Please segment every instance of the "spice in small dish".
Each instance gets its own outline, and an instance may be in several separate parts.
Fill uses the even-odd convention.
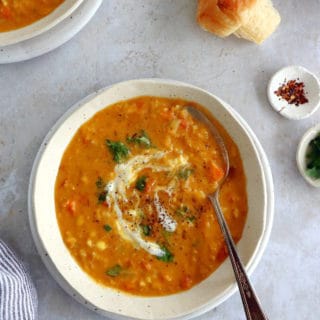
[[[304,82],[299,82],[299,79],[294,79],[287,81],[285,80],[283,84],[275,91],[274,92],[277,96],[285,100],[290,104],[295,104],[293,105],[298,106],[304,104],[308,102],[305,91],[304,90],[305,86]]]
[[[313,139],[310,141],[306,157],[306,174],[310,177],[314,179],[320,179],[320,131],[317,136]]]

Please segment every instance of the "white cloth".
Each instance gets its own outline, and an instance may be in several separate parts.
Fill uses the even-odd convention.
[[[38,302],[35,288],[31,280],[24,267],[13,252],[13,251],[9,249],[7,245],[0,239],[0,320],[35,320],[37,317],[37,308]]]

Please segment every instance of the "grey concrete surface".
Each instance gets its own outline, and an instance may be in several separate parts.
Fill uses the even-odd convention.
[[[50,276],[37,254],[30,232],[27,215],[27,203],[28,181],[34,158],[43,138],[54,123],[70,106],[95,90],[116,82],[133,78],[152,77],[168,78],[188,82],[210,91],[231,104],[253,128],[268,156],[274,177],[276,196],[274,225],[269,244],[260,263],[252,276],[252,280],[270,319],[300,319],[316,320],[320,318],[320,190],[309,187],[299,175],[295,162],[295,154],[298,141],[304,132],[313,125],[320,122],[320,110],[310,118],[297,122],[284,119],[272,110],[266,98],[266,88],[268,80],[275,71],[284,66],[293,64],[302,65],[320,76],[320,0],[297,1],[274,1],[282,16],[281,26],[273,36],[260,46],[233,37],[219,39],[201,30],[195,22],[196,1],[178,0],[127,0],[105,1],[91,22],[73,39],[53,52],[26,62],[0,66],[0,236],[15,249],[26,265],[36,285],[39,297],[39,319],[54,320],[92,319],[97,320],[103,318],[84,308],[65,293]],[[245,319],[239,295],[236,294],[225,303],[197,319]]]

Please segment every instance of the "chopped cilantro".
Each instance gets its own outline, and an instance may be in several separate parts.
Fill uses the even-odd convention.
[[[174,233],[166,230],[162,230],[162,234],[164,238],[166,244],[169,244],[169,240],[170,236]]]
[[[188,219],[186,220],[192,223],[196,218],[195,216],[189,216],[185,218]]]
[[[178,178],[186,180],[190,177],[189,176],[195,171],[191,168],[188,168],[187,167],[180,169],[177,174]]]
[[[108,139],[106,141],[107,148],[108,146],[109,150],[113,156],[113,160],[117,163],[119,163],[126,159],[129,153],[129,151],[128,147],[121,142],[119,141],[112,141]]]
[[[141,224],[140,226],[143,234],[146,236],[150,236],[151,234],[151,230],[152,230],[151,226],[147,225],[145,225]]]
[[[162,261],[165,262],[172,262],[174,258],[174,255],[170,252],[166,246],[162,245],[161,248],[164,252],[164,255],[160,256],[157,257],[157,259]]]
[[[306,172],[308,175],[309,176],[315,179],[316,179],[320,178],[320,169],[318,169],[314,167],[310,169],[305,170],[307,171]]]
[[[146,181],[147,177],[146,176],[142,176],[138,178],[135,185],[135,188],[140,191],[144,191],[144,190],[146,186]]]
[[[116,264],[116,265],[110,268],[106,271],[106,273],[108,276],[115,277],[119,275],[121,273],[122,269],[120,265],[118,264]]]
[[[312,140],[311,141],[309,145],[309,151],[307,154],[307,166],[306,171],[307,175],[311,177],[311,178],[318,179],[320,178],[320,131],[318,135],[318,136]]]
[[[112,228],[110,225],[106,224],[105,226],[104,224],[104,230],[108,232],[109,232],[113,229]]]
[[[108,193],[107,191],[103,191],[99,193],[98,196],[98,202],[101,203],[106,201],[106,196],[107,198]]]
[[[103,188],[104,188],[105,184],[102,178],[102,177],[99,176],[97,179],[96,183],[96,187],[100,189]]]
[[[152,144],[150,139],[146,132],[143,130],[142,130],[138,133],[136,133],[131,136],[132,137],[127,137],[127,142],[130,143],[134,143],[145,147],[148,148],[152,147]]]
[[[177,215],[181,216],[185,216],[186,214],[189,210],[190,209],[186,206],[182,206],[178,208],[175,212]]]

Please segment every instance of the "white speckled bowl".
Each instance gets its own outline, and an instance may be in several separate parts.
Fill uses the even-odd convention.
[[[320,188],[320,179],[313,179],[306,174],[306,155],[308,148],[309,144],[313,138],[314,139],[320,132],[320,123],[313,127],[308,130],[303,136],[298,146],[296,156],[297,165],[300,173],[307,182],[314,187]]]
[[[83,0],[66,0],[52,12],[48,15],[41,19],[31,24],[19,29],[14,30],[7,32],[0,32],[0,47],[2,47],[18,43],[25,40],[33,38],[47,31],[59,23],[72,13],[80,5]]]
[[[296,120],[304,119],[310,116],[319,108],[320,104],[320,84],[317,76],[305,68],[300,66],[288,66],[281,69],[274,74],[271,78],[268,85],[267,92],[268,98],[271,105],[276,112],[285,117],[289,119]],[[299,82],[303,82],[305,85],[305,90],[306,96],[309,101],[307,103],[297,106],[290,104],[285,100],[277,96],[274,92],[286,81],[295,79],[299,79]]]
[[[56,124],[48,134],[42,145],[35,161],[31,176],[29,190],[29,215],[32,232],[38,251],[47,267],[53,276],[67,292],[80,302],[96,312],[114,319],[187,319],[200,314],[217,306],[233,294],[237,288],[231,266],[228,259],[208,278],[188,291],[172,295],[160,297],[145,297],[133,296],[98,284],[87,275],[78,265],[72,257],[63,242],[57,222],[54,201],[54,186],[61,158],[69,142],[79,127],[99,110],[120,100],[146,95],[169,97],[177,97],[198,102],[207,108],[221,122],[238,145],[242,157],[247,178],[248,203],[249,207],[248,216],[243,235],[238,245],[239,252],[249,274],[254,270],[260,260],[269,238],[273,219],[273,184],[269,165],[264,153],[254,134],[241,117],[228,105],[218,98],[203,90],[187,84],[168,80],[152,79],[128,81],[114,85],[93,94],[72,107]]]

